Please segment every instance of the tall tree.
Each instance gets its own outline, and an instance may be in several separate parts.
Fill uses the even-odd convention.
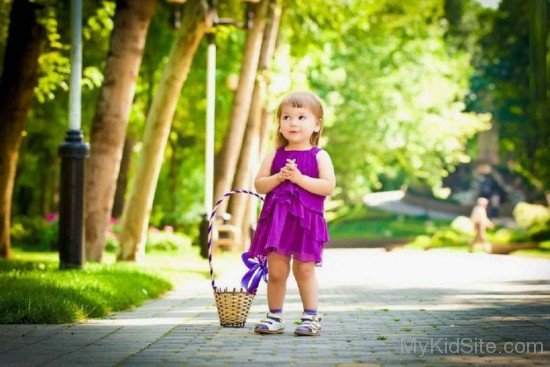
[[[97,261],[102,260],[107,228],[111,214],[118,174],[124,146],[127,123],[133,100],[137,78],[143,54],[148,27],[158,0],[131,1],[127,0],[117,0],[114,21],[114,26],[105,74],[105,81],[102,88],[91,130],[91,155],[87,165],[85,222],[86,260]]]
[[[237,171],[234,181],[234,187],[250,189],[252,178],[260,163],[260,146],[261,120],[262,111],[266,103],[267,86],[268,80],[267,76],[268,68],[272,59],[278,32],[281,12],[280,2],[276,0],[271,0],[269,6],[265,31],[263,37],[258,67],[257,76],[255,84],[243,143],[241,149]],[[248,223],[245,214],[249,197],[242,195],[236,195],[231,198],[230,206],[231,218],[231,223],[244,229],[244,234],[243,238],[246,242]]]
[[[290,54],[295,61],[289,68],[307,81],[294,83],[315,90],[327,104],[322,146],[326,142],[333,161],[342,198],[347,203],[359,202],[365,193],[373,189],[381,189],[389,180],[394,188],[417,181],[427,182],[436,191],[441,185],[441,178],[457,164],[469,159],[464,150],[467,140],[488,124],[479,117],[464,111],[463,99],[467,90],[470,73],[469,54],[450,50],[444,39],[443,0],[420,0],[412,2],[397,2],[392,0],[370,1],[367,7],[364,0],[337,1],[329,9],[326,4],[295,0],[293,6],[285,7],[284,36],[290,40]],[[426,73],[426,64],[431,72]]]
[[[232,185],[238,162],[240,150],[244,135],[254,88],[254,82],[256,75],[261,48],[261,45],[266,22],[265,16],[268,4],[268,0],[261,0],[260,2],[251,5],[253,13],[253,23],[252,28],[248,30],[240,76],[236,94],[233,103],[232,113],[230,121],[216,167],[217,172],[214,193],[214,200],[220,198],[225,192],[229,191]],[[218,209],[220,213],[225,211],[226,205],[225,201]]]
[[[112,217],[119,218],[122,214],[123,209],[124,205],[124,198],[127,186],[129,167],[130,169],[131,156],[134,146],[136,142],[134,138],[127,136],[126,137],[122,155],[119,172],[117,179],[115,195],[113,201],[112,213]]]
[[[129,198],[125,205],[121,221],[120,246],[119,260],[125,260],[138,261],[144,252],[145,235],[148,227],[149,217],[166,146],[177,102],[183,85],[186,79],[196,50],[207,29],[211,27],[213,22],[213,17],[206,1],[202,0],[190,0],[186,3],[181,22],[181,27],[172,49],[159,86],[146,120],[145,132],[136,171],[132,179]]]
[[[34,89],[37,83],[38,60],[40,56],[45,34],[45,30],[38,20],[38,13],[41,8],[39,4],[26,0],[14,0],[10,15],[10,23],[4,59],[3,72],[0,81],[0,220],[0,257],[10,258],[11,254],[10,247],[10,223],[12,195],[19,149],[23,136],[24,128],[28,113],[34,98]]]
[[[535,93],[542,97],[544,93],[543,89],[547,52],[545,48],[544,24],[550,17],[550,13],[545,1],[528,1],[502,0],[494,14],[486,12],[480,14],[478,22],[484,25],[482,36],[479,41],[480,52],[474,53],[473,64],[475,71],[470,84],[470,92],[467,99],[469,109],[479,112],[490,112],[494,120],[498,121],[499,135],[499,152],[502,162],[513,172],[522,176],[526,182],[523,188],[527,200],[542,200],[541,192],[548,189],[550,182],[550,173],[548,159],[550,152],[548,141],[548,122],[538,118],[537,110],[544,113],[544,96],[535,103]]]

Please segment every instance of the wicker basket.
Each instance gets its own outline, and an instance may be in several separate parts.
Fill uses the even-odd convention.
[[[215,285],[214,274],[212,263],[212,231],[213,221],[217,209],[221,202],[233,194],[240,193],[249,194],[264,200],[259,194],[245,190],[240,189],[226,193],[222,198],[218,200],[211,214],[208,231],[208,257],[210,268],[211,282],[214,293],[217,308],[221,327],[228,327],[241,328],[245,325],[255,293],[250,293],[244,288],[229,290],[226,288],[223,290]]]
[[[241,288],[239,291],[235,289],[232,291],[216,289],[214,291],[215,299],[221,326],[226,327],[232,327],[239,328],[244,327],[249,313],[254,295]]]

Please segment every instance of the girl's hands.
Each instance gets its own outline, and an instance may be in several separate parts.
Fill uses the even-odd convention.
[[[280,171],[278,175],[279,179],[281,182],[287,179],[296,184],[301,180],[303,175],[302,174],[299,170],[297,165],[295,161],[295,159],[287,159],[287,162],[285,166]]]

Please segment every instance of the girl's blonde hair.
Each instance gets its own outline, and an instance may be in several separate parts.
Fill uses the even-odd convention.
[[[317,146],[323,129],[323,121],[324,111],[321,99],[314,93],[307,91],[296,91],[285,96],[280,103],[277,110],[277,127],[276,146],[279,148],[286,146],[289,142],[283,135],[280,130],[280,125],[281,111],[284,106],[290,106],[296,108],[305,108],[311,111],[318,121],[320,125],[320,128],[318,132],[314,132],[310,138],[310,142],[313,146]]]

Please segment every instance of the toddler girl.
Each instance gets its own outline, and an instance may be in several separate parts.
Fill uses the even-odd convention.
[[[283,304],[286,291],[286,282],[289,275],[291,257],[293,273],[298,286],[304,310],[301,320],[301,324],[295,331],[295,335],[319,335],[321,328],[321,318],[317,311],[319,291],[315,273],[315,266],[321,266],[323,247],[330,240],[326,223],[323,216],[325,197],[331,195],[335,187],[335,178],[333,166],[329,154],[317,146],[323,128],[323,107],[319,98],[311,92],[295,92],[286,96],[281,102],[277,111],[278,132],[276,141],[277,149],[265,156],[254,182],[257,193],[267,194],[254,236],[248,252],[250,256],[266,256],[268,261],[268,275],[267,294],[269,310],[265,318],[256,325],[254,331],[260,334],[281,334],[284,329]]]

